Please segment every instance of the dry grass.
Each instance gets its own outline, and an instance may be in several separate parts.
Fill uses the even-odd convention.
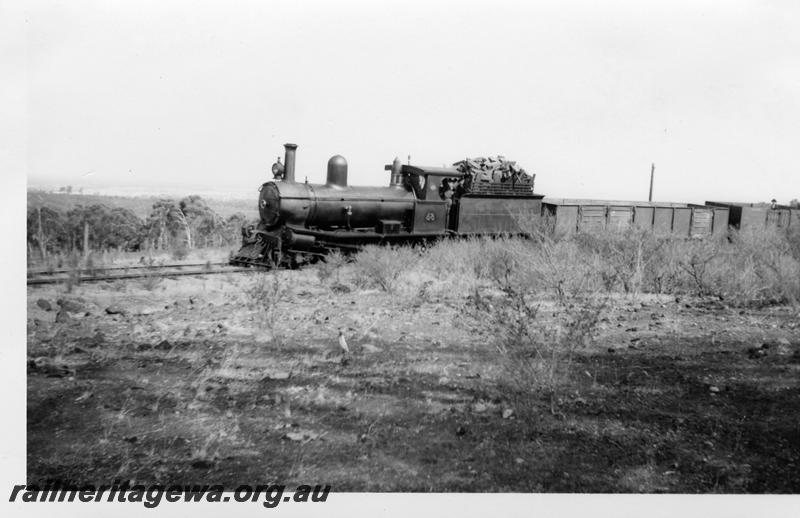
[[[360,286],[369,287],[376,287],[391,294],[395,289],[401,276],[410,272],[414,272],[419,256],[416,250],[408,247],[390,247],[366,246],[355,258],[355,268],[359,273],[354,281]]]
[[[289,291],[282,281],[278,273],[272,272],[257,272],[250,275],[249,283],[244,289],[246,303],[253,315],[256,323],[255,329],[269,341],[279,341],[280,337],[277,328],[279,318],[278,305],[286,299]]]
[[[391,293],[402,287],[415,293],[427,283],[426,292],[441,281],[457,292],[472,292],[477,284],[490,283],[501,289],[522,285],[529,286],[532,293],[549,293],[562,303],[588,294],[619,293],[635,297],[641,294],[659,294],[713,296],[735,305],[774,303],[799,304],[800,291],[800,231],[787,232],[780,230],[751,233],[732,233],[729,238],[694,240],[662,238],[637,230],[584,234],[556,240],[545,233],[538,233],[530,240],[505,238],[443,241],[422,251],[401,247],[368,247],[355,258],[350,280],[358,286],[378,288]],[[340,280],[344,261],[335,259],[319,272],[320,278]]]
[[[797,257],[797,236],[781,231],[731,235],[731,239],[684,240],[661,238],[640,230],[577,235],[567,239],[554,239],[549,233],[532,228],[531,239],[504,238],[441,242],[419,254],[413,249],[369,247],[356,258],[352,274],[356,282],[402,296],[398,300],[411,307],[429,301],[446,299],[446,295],[468,298],[463,310],[472,318],[476,331],[484,329],[508,374],[503,393],[518,400],[535,390],[550,393],[551,411],[556,412],[561,387],[570,386],[574,354],[590,344],[609,297],[622,295],[633,299],[650,294],[712,296],[733,305],[775,303],[797,304],[800,299],[800,263]],[[543,318],[541,307],[544,302],[558,318]],[[522,400],[521,406],[532,408]]]
[[[318,277],[321,282],[332,287],[341,284],[341,272],[348,259],[346,255],[337,250],[332,250],[325,258],[320,261],[316,267],[316,272]]]

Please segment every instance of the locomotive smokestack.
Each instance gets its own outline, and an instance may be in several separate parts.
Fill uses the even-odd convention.
[[[335,155],[328,161],[327,178],[327,184],[342,187],[347,187],[347,179],[348,165],[346,159],[340,155]]]
[[[284,164],[285,170],[283,182],[294,183],[295,179],[295,157],[297,145],[290,143],[284,144],[285,150],[285,157]]]
[[[402,186],[403,181],[402,174],[402,164],[399,158],[400,157],[396,157],[393,162],[390,169],[391,171],[390,186]]]

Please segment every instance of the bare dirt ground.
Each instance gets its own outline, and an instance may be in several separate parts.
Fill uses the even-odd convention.
[[[81,284],[68,294],[62,285],[28,289],[28,483],[52,480],[100,484],[122,479],[151,483],[327,483],[338,491],[703,492],[787,493],[800,491],[800,315],[789,307],[733,309],[712,301],[664,296],[620,297],[603,315],[597,340],[578,355],[569,383],[560,394],[555,415],[545,394],[536,412],[524,414],[496,387],[504,375],[488,336],[463,316],[463,296],[445,291],[421,302],[375,290],[330,289],[310,269],[264,274],[277,277],[288,289],[270,317],[243,292],[255,281],[249,273],[146,282]],[[350,345],[349,361],[343,364],[336,340],[340,327]]]

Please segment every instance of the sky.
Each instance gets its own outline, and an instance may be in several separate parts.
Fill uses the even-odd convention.
[[[174,190],[255,193],[286,142],[298,143],[296,177],[324,183],[327,158],[339,153],[348,159],[350,185],[382,185],[389,182],[383,167],[397,156],[420,165],[448,165],[465,157],[503,154],[536,175],[536,191],[554,197],[647,200],[651,163],[655,163],[654,200],[697,202],[708,200],[757,201],[800,199],[800,166],[795,155],[800,136],[800,5],[795,2],[441,2],[403,2],[100,1],[73,0],[69,2],[35,1],[24,4],[25,46],[19,69],[25,80],[26,175],[28,186],[112,187],[134,191]]]

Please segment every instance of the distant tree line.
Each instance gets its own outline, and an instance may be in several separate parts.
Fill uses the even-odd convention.
[[[111,250],[123,251],[188,249],[208,247],[231,246],[238,244],[241,236],[240,229],[247,219],[243,213],[236,213],[223,220],[200,196],[192,195],[179,200],[160,199],[153,205],[150,213],[144,221],[128,209],[100,204],[78,205],[66,211],[58,210],[46,206],[29,208],[27,216],[27,242],[29,255],[38,253],[42,258],[53,253]]]

